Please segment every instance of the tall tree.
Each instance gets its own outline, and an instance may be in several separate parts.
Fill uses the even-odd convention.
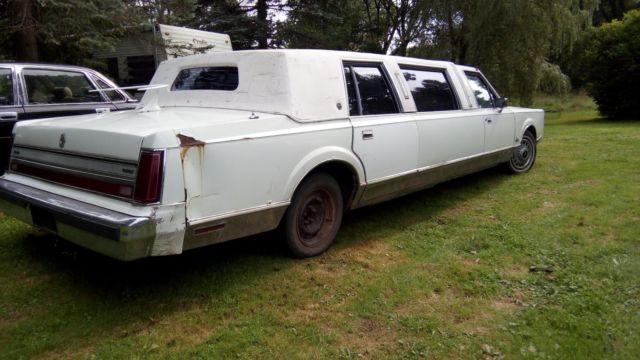
[[[8,31],[13,33],[13,49],[17,58],[27,60],[38,60],[38,48],[36,38],[36,20],[33,15],[34,7],[32,0],[24,0],[22,1],[15,1],[9,2],[9,13],[11,26]]]
[[[130,0],[139,8],[140,8],[149,16],[149,20],[156,23],[172,25],[184,25],[192,21],[196,5],[196,0]]]
[[[593,41],[587,52],[586,61],[589,66],[585,67],[588,84],[587,89],[597,104],[601,114],[610,118],[625,119],[637,119],[640,111],[640,64],[638,60],[640,56],[640,10],[634,10],[626,13],[621,20],[615,20],[610,23],[605,23],[595,31]]]
[[[558,62],[560,58],[568,54],[578,40],[581,33],[589,26],[593,12],[597,6],[597,0],[546,0],[530,1],[486,0],[482,2],[469,2],[461,0],[439,0],[434,3],[435,20],[430,23],[435,25],[435,30],[422,37],[417,48],[409,50],[414,54],[445,58],[460,63],[469,63],[481,67],[502,91],[523,103],[530,103],[544,73],[546,79],[553,77],[560,83],[566,80],[559,67],[550,65],[550,61]]]
[[[434,1],[424,0],[400,0],[395,2],[394,12],[391,15],[395,24],[392,29],[395,30],[392,47],[392,54],[397,55],[407,56],[408,47],[420,37],[429,33],[435,20]]]
[[[222,32],[230,35],[234,49],[265,48],[273,47],[277,45],[275,33],[276,24],[273,20],[274,12],[281,11],[286,7],[280,0],[198,0],[194,18],[190,21],[190,26],[203,30],[209,31]]]
[[[593,25],[599,25],[606,22],[610,22],[614,20],[620,20],[627,11],[640,8],[640,1],[634,0],[600,0],[598,8],[594,15],[593,20]]]
[[[315,48],[339,50],[359,50],[358,45],[361,39],[360,29],[361,7],[357,1],[347,0],[289,0],[288,5],[291,9],[288,13],[287,19],[278,30],[278,37],[285,46],[295,48]]]
[[[140,19],[137,7],[119,0],[110,1],[90,0],[5,0],[0,3],[0,9],[5,9],[0,14],[0,52],[2,57],[18,60],[31,60],[72,63],[77,64],[86,63],[90,50],[101,47],[108,47],[117,38],[125,33],[128,28],[137,25]]]

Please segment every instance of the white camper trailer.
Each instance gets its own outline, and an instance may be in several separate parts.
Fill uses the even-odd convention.
[[[158,47],[160,53],[158,58],[164,57],[162,60],[197,54],[225,51],[232,51],[232,47],[229,35],[224,34],[191,29],[181,27],[159,24],[158,26],[162,42],[162,46]]]
[[[117,83],[122,86],[148,84],[160,62],[166,60],[188,55],[225,51],[233,51],[229,35],[174,26],[159,24],[154,27],[150,27],[136,34],[123,39],[116,43],[110,51],[98,51],[93,54],[96,59],[105,59],[107,64],[107,70],[103,71]]]

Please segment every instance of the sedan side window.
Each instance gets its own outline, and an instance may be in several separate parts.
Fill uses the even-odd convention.
[[[347,83],[350,111],[350,115],[372,115],[381,114],[398,113],[399,111],[396,101],[389,82],[385,75],[380,65],[365,65],[355,64],[351,65],[345,64],[345,76]]]
[[[13,89],[12,74],[11,69],[0,69],[0,106],[7,105],[13,105]]]
[[[428,111],[441,111],[458,109],[455,97],[444,70],[440,69],[422,68],[410,66],[400,66],[407,84],[410,89],[416,105],[417,111],[421,112]]]
[[[479,106],[482,108],[491,108],[495,107],[495,95],[479,74],[471,73],[466,71],[466,75],[472,90],[475,96]]]
[[[126,100],[126,98],[116,90],[104,90],[103,93],[113,102],[121,102]],[[93,78],[101,89],[106,89],[113,88],[113,86],[111,86],[105,82],[98,78]]]
[[[99,94],[94,87],[87,77],[82,73],[78,72],[38,69],[24,69],[22,73],[25,80],[28,100],[28,104],[47,104],[70,103],[89,103],[104,102],[103,98]]]

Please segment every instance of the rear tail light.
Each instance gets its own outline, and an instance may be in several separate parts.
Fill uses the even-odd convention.
[[[134,200],[141,203],[154,203],[160,200],[163,172],[163,151],[153,150],[142,150],[140,154],[140,158],[138,166],[134,195]]]
[[[53,182],[134,201],[139,203],[148,204],[159,202],[161,197],[164,165],[164,152],[159,150],[140,150],[139,160],[134,180],[134,171],[131,164],[125,164],[121,167],[110,163],[111,167],[105,167],[105,172],[91,171],[86,168],[72,168],[74,161],[77,157],[69,158],[72,166],[66,167],[59,158],[57,162],[48,163],[38,162],[36,150],[28,149],[27,154],[22,156],[19,151],[15,151],[10,164],[10,168],[12,172],[46,180]],[[86,163],[91,160],[83,159]]]
[[[11,166],[11,170],[17,173],[24,174],[75,187],[82,188],[119,197],[126,197],[131,198],[132,192],[132,187],[127,184],[123,184],[66,173],[53,171],[49,169],[42,168],[24,163],[16,162],[12,162]]]

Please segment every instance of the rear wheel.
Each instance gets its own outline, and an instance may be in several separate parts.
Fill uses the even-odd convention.
[[[301,183],[293,197],[284,219],[284,230],[288,246],[292,253],[296,256],[302,258],[315,256],[324,252],[333,242],[341,224],[343,212],[343,200],[340,187],[336,180],[326,173],[318,173],[310,176]]]
[[[528,171],[533,165],[535,161],[537,150],[535,137],[531,131],[526,131],[522,138],[521,143],[515,150],[510,160],[507,165],[508,170],[513,173],[523,173]]]

